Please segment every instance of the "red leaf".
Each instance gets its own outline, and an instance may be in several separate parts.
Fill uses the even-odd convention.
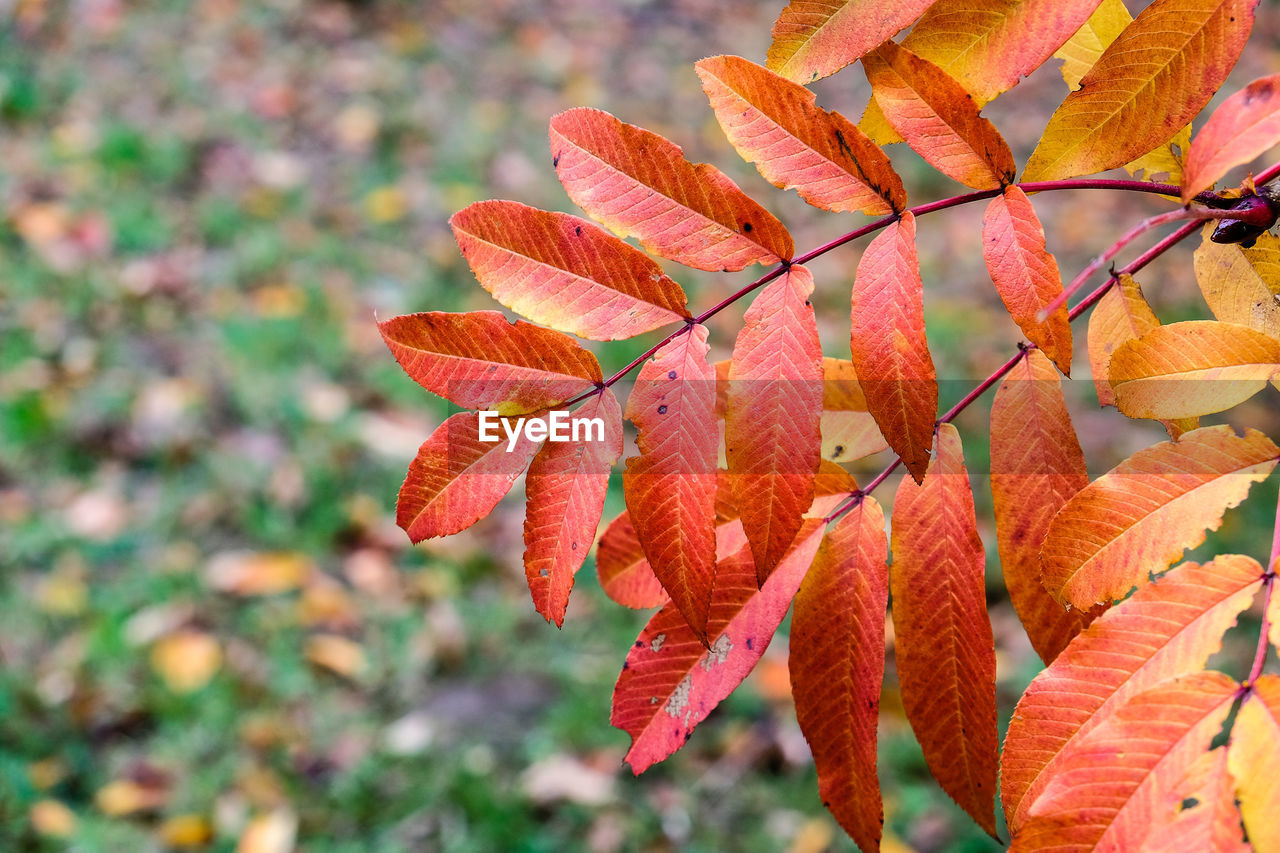
[[[679,285],[664,274],[658,264],[643,253],[588,221],[563,213],[542,211],[513,201],[492,200],[477,202],[455,214],[449,221],[461,249],[481,285],[503,305],[535,321],[583,337],[598,340],[627,338],[689,317],[685,295]]]
[[[820,422],[823,408],[823,361],[815,315],[809,298],[815,288],[811,272],[802,266],[792,266],[787,273],[764,288],[745,313],[744,325],[737,338],[730,367],[726,419],[726,453],[734,496],[753,552],[758,580],[761,584],[788,549],[813,498],[821,446]]]
[[[1219,672],[1198,672],[1168,681],[1134,697],[1067,751],[1052,783],[1032,809],[1030,821],[1014,837],[1011,853],[1052,850],[1056,853],[1086,853],[1097,850],[1136,851],[1152,828],[1151,817],[1169,791],[1204,753],[1221,730],[1237,694],[1238,682]]]
[[[606,112],[580,107],[556,115],[551,121],[550,139],[556,171],[570,199],[619,236],[635,236],[646,250],[698,269],[737,271],[753,263],[771,264],[790,258],[795,250],[790,235],[776,218],[742,192],[728,177],[709,164],[692,164],[683,158],[681,148],[658,134],[622,122]]]
[[[781,13],[772,28],[772,42],[767,55],[767,64],[770,69],[795,82],[805,84],[830,75],[858,59],[866,52],[908,26],[932,4],[933,0],[792,0]]]
[[[915,244],[915,218],[907,211],[898,222],[888,227],[869,244],[859,261],[853,287],[851,347],[852,360],[871,413],[888,442],[918,482],[923,478],[928,462],[937,408],[938,390],[936,375],[925,337],[923,309],[923,290]]]
[[[378,324],[385,342],[408,375],[428,390],[464,408],[493,408],[503,404],[503,413],[531,412],[561,403],[603,379],[595,357],[564,334],[520,321],[510,322],[498,311],[482,311],[462,314],[435,312],[402,315]]]
[[[1072,335],[1066,305],[1062,305],[1043,322],[1036,321],[1037,313],[1061,294],[1063,289],[1056,259],[1047,251],[1044,230],[1026,194],[1017,185],[1010,185],[990,202],[983,220],[983,254],[991,277],[1010,315],[1030,341],[1052,359],[1066,376],[1070,374],[1072,354]]]
[[[890,124],[920,156],[944,174],[974,189],[993,189],[1012,182],[1017,167],[1010,149],[991,122],[981,116],[972,98],[956,81],[935,65],[892,42],[886,42],[862,59],[877,104]]]
[[[737,151],[777,187],[794,188],[808,203],[829,211],[886,214],[906,207],[906,193],[886,154],[841,114],[817,108],[813,92],[745,59],[734,56],[718,56],[701,60],[695,66],[722,129]]]
[[[1067,610],[1050,596],[1041,580],[1040,547],[1051,520],[1068,499],[1089,483],[1084,456],[1070,419],[1057,372],[1042,353],[1033,349],[1008,375],[996,393],[991,410],[991,481],[1000,561],[1010,599],[1035,649],[1046,663],[1050,663],[1074,637],[1097,616],[1099,611]]]
[[[986,610],[983,549],[977,530],[972,491],[963,460],[959,434],[951,424],[938,427],[936,454],[921,485],[904,478],[897,492],[892,520],[893,570],[891,574],[897,664],[903,704],[931,772],[942,788],[989,833],[995,834],[994,805],[997,757],[994,639]]]
[[[754,566],[746,543],[720,561],[706,632],[711,644],[705,647],[674,603],[667,605],[649,621],[629,652],[613,693],[612,725],[629,733],[633,742],[625,758],[637,775],[681,748],[695,728],[747,676],[765,650],[781,622],[821,542],[824,525],[819,519],[807,520],[793,548],[762,587],[757,587]]]
[[[876,764],[879,701],[884,672],[885,618],[888,594],[887,551],[883,513],[874,499],[867,497],[838,521],[825,538],[796,598],[790,640],[789,666],[798,722],[813,752],[823,802],[863,851],[879,850],[883,814]]]
[[[612,466],[621,454],[623,439],[622,412],[611,390],[607,388],[581,405],[564,428],[571,439],[580,427],[585,441],[548,441],[534,458],[526,477],[525,566],[527,580],[536,609],[548,620],[561,626],[574,578],[593,542],[602,513]],[[602,426],[597,433],[590,421],[598,420]]]
[[[663,605],[669,598],[650,566],[641,546],[628,512],[625,510],[610,522],[599,541],[596,558],[599,581],[606,594],[616,603],[635,609],[646,609]]]
[[[489,514],[529,464],[541,443],[528,440],[522,429],[510,452],[505,435],[493,442],[482,441],[479,433],[480,415],[476,413],[457,413],[442,423],[419,449],[399,493],[397,505],[397,523],[414,542],[459,532]]]
[[[1185,162],[1182,201],[1187,204],[1198,192],[1209,188],[1232,167],[1249,162],[1280,142],[1280,75],[1272,75],[1254,81],[1245,88],[1226,99],[1194,138]]]
[[[1194,563],[1182,564],[1099,617],[1075,639],[1029,686],[1015,710],[1004,745],[1001,764],[1002,801],[1009,826],[1016,833],[1025,822],[1032,806],[1061,765],[1061,753],[1131,697],[1170,677],[1199,670],[1220,647],[1223,635],[1250,604],[1262,584],[1262,567],[1250,558],[1228,554],[1203,567]]]
[[[708,642],[707,621],[715,574],[715,509],[718,431],[715,415],[715,371],[707,362],[707,328],[697,324],[659,350],[641,369],[627,404],[627,417],[637,426],[640,455],[627,460],[623,486],[629,513],[650,565],[697,636]]]

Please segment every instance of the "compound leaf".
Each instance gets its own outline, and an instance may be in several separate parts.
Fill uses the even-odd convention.
[[[923,289],[915,243],[915,218],[907,211],[898,222],[885,228],[865,249],[857,267],[851,302],[851,357],[870,412],[890,446],[900,457],[918,483],[927,469],[937,407],[938,389],[936,374],[926,341],[923,311]]]
[[[814,478],[820,464],[823,362],[815,314],[809,299],[815,287],[810,270],[797,265],[765,287],[747,310],[733,350],[726,409],[726,456],[734,494],[753,553],[759,582],[763,582],[790,545],[814,497]]]
[[[596,357],[564,334],[520,321],[510,322],[497,310],[466,313],[427,312],[394,317],[378,324],[384,341],[407,374],[426,389],[464,408],[501,408],[504,414],[526,413],[556,405],[603,379]]]
[[[562,427],[571,441],[548,440],[532,461],[526,479],[526,514],[524,529],[526,578],[537,612],[561,627],[574,578],[594,540],[604,506],[610,471],[622,452],[623,438],[622,411],[612,391],[606,388],[582,404]]]
[[[656,133],[625,123],[603,111],[577,107],[551,118],[550,141],[556,172],[570,198],[587,213],[620,236],[635,236],[647,251],[702,270],[739,270],[753,263],[773,264],[790,258],[794,250],[792,239],[780,221],[750,198],[714,166],[687,162],[678,146]]]
[[[921,485],[904,478],[896,494],[892,524],[893,570],[891,574],[896,657],[903,704],[932,774],[946,792],[991,835],[995,833],[994,808],[997,756],[994,640],[986,609],[983,548],[978,534],[972,491],[963,460],[959,434],[951,424],[938,426],[936,453]]]
[[[864,852],[878,850],[883,814],[876,764],[877,730],[885,651],[885,615],[888,595],[887,550],[883,511],[872,498],[868,497],[839,519],[826,536],[796,598],[790,638],[789,667],[797,718],[814,756],[822,801]]]
[[[1263,568],[1250,557],[1226,554],[1204,566],[1185,562],[1100,616],[1073,640],[1051,664],[1033,680],[1015,709],[1004,744],[1001,763],[1001,793],[1006,819],[1015,834],[1026,821],[1032,806],[1060,768],[1065,747],[1092,729],[1133,696],[1166,679],[1198,670],[1221,648],[1221,638],[1253,600],[1262,585]]]

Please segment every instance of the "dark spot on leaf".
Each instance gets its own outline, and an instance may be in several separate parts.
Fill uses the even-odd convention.
[[[578,544],[576,541],[571,543],[571,550],[576,550],[578,546]]]
[[[670,379],[676,379],[677,377],[677,372],[673,370],[668,372],[668,378]]]
[[[629,661],[624,661],[622,668],[624,672],[625,671],[629,669],[630,665]]]
[[[658,414],[665,414],[668,408],[665,404],[658,406]]]
[[[845,448],[841,445],[836,445],[833,450],[833,459],[841,456],[844,452]]]
[[[582,230],[581,226],[576,226],[575,229],[575,235],[577,236],[581,236]]]
[[[554,155],[553,160],[553,168],[558,167],[558,164],[561,158],[561,153],[558,152]]]
[[[753,225],[749,222],[744,222],[742,227],[743,233],[749,233],[753,231]]]
[[[638,640],[634,644],[636,648],[640,648],[644,645],[642,641]]]
[[[544,578],[549,577],[549,572],[545,567],[539,571],[539,576]]]
[[[753,650],[754,642],[754,638],[748,637],[745,641],[745,645],[748,650]]]

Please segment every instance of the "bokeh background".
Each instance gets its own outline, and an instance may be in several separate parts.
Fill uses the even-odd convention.
[[[677,140],[692,159],[713,161],[788,222],[801,248],[819,244],[859,223],[818,212],[763,182],[721,139],[691,65],[716,52],[762,59],[780,2],[532,0],[273,0],[0,0],[0,850],[162,851],[694,851],[854,849],[819,805],[813,768],[789,703],[784,629],[757,670],[675,757],[635,780],[621,762],[628,738],[608,725],[611,684],[646,615],[615,607],[601,594],[589,559],[560,632],[535,615],[523,584],[520,491],[469,532],[414,548],[394,525],[394,497],[410,458],[447,410],[403,375],[379,340],[374,319],[411,311],[495,309],[456,251],[446,220],[460,206],[494,196],[567,211],[546,152],[546,119],[571,105],[598,106]],[[952,401],[1009,355],[1018,335],[995,299],[978,251],[980,208],[931,216],[919,227],[932,348]],[[881,757],[889,852],[997,850],[934,786],[907,729],[891,678],[885,689]],[[1079,192],[1037,199],[1065,273],[1073,272],[1131,223],[1164,208],[1158,199]],[[1023,160],[1065,88],[1053,62],[986,110]],[[1073,411],[1095,475],[1162,433],[1098,409],[1085,380],[1072,386]],[[990,586],[1003,722],[1038,664],[1009,608],[993,563]],[[848,287],[859,249],[853,246],[814,263],[827,353],[847,356]],[[1187,248],[1140,277],[1165,320],[1201,315]],[[1275,486],[1263,486],[1208,545],[1266,554]],[[1264,1],[1252,44],[1224,93],[1277,69],[1277,7]],[[907,150],[891,152],[917,202],[960,191]],[[983,406],[960,419],[981,508],[987,508]],[[868,92],[854,69],[817,86],[824,104],[858,116]],[[670,269],[700,308],[751,280]],[[1273,397],[1262,396],[1231,415],[1277,434]],[[608,373],[642,351],[648,340],[594,347]],[[731,309],[712,330],[717,354],[726,354],[742,312]],[[1253,638],[1229,639],[1224,665],[1249,656]]]

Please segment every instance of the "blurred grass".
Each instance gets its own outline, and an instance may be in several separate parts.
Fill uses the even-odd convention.
[[[709,52],[762,56],[777,3],[721,4],[708,0],[621,3],[311,2],[20,0],[0,25],[0,795],[0,849],[114,851],[185,849],[346,851],[852,850],[819,805],[815,777],[785,692],[785,636],[779,636],[758,673],[704,725],[683,752],[636,780],[620,764],[627,737],[608,726],[610,687],[644,616],[606,602],[587,563],[559,633],[534,614],[523,581],[518,500],[461,536],[411,549],[393,522],[394,495],[413,452],[446,411],[402,375],[379,341],[373,318],[407,311],[494,308],[459,258],[445,223],[451,211],[484,196],[567,210],[544,151],[546,118],[577,103],[603,107],[680,140],[693,159],[711,159],[782,213],[804,246],[845,230],[768,187],[719,139],[690,64]],[[1005,358],[1015,338],[974,255],[975,220],[952,215],[930,224],[924,255],[934,355],[953,378],[980,375]],[[931,781],[889,687],[881,735],[889,850],[994,850]],[[1003,716],[1037,667],[992,574]],[[819,287],[826,345],[840,355],[847,328],[847,286]],[[698,306],[740,284],[673,269]],[[1252,502],[1221,541],[1256,544],[1267,514]],[[1122,454],[1114,416],[1085,440],[1108,467]],[[948,190],[903,152],[894,152],[919,199]],[[981,413],[962,421],[972,471],[984,471]],[[857,256],[848,252],[814,265],[824,281],[847,282]],[[626,363],[644,343],[598,347],[606,369]],[[866,96],[860,78],[825,92],[838,107]],[[1066,257],[1086,258],[1099,247],[1065,228]],[[1050,73],[1027,82],[1030,99],[1061,97]],[[1130,219],[1142,204],[1126,199],[1107,210]],[[720,348],[731,338],[736,316],[717,328]],[[1062,206],[1064,222],[1086,210]]]

